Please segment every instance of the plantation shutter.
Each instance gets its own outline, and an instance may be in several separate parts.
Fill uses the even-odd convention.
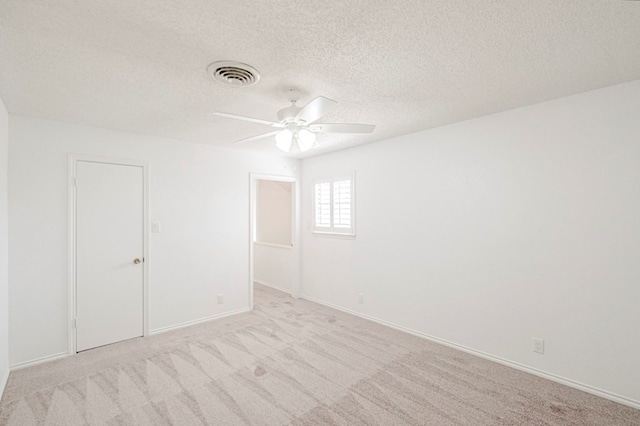
[[[328,230],[331,226],[331,182],[319,182],[315,184],[315,228]]]
[[[341,180],[339,181],[333,182],[333,226],[336,228],[343,228],[351,229],[351,180]]]
[[[317,180],[314,184],[314,216],[313,231],[318,233],[331,234],[354,235],[354,180],[353,176],[338,178]]]

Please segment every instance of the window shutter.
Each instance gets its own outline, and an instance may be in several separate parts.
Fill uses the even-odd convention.
[[[315,228],[324,228],[329,229],[331,226],[331,182],[321,182],[315,184]]]
[[[319,233],[328,234],[355,235],[354,216],[354,175],[351,176],[316,180],[314,184],[314,206],[313,231]]]
[[[351,180],[341,180],[333,182],[333,226],[336,228],[351,228]]]

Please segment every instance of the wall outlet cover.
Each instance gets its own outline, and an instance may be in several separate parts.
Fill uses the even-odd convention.
[[[539,338],[533,338],[533,351],[537,353],[544,354],[544,340]]]

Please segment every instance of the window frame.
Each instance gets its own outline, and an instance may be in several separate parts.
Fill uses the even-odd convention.
[[[348,238],[354,238],[356,234],[355,219],[356,215],[355,208],[355,172],[348,175],[340,175],[333,177],[320,178],[314,179],[312,190],[312,220],[311,229],[313,234],[317,236],[326,236]],[[334,226],[334,183],[343,181],[350,180],[350,222],[351,226],[348,228],[343,228]],[[329,227],[318,227],[316,224],[316,186],[323,183],[330,183],[330,199],[329,203],[330,209],[330,223]]]

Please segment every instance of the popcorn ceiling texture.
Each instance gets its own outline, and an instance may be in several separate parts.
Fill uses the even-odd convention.
[[[312,151],[308,155],[379,140],[640,78],[640,2],[589,0],[491,1],[360,0],[323,2],[307,1],[124,1],[112,0],[97,2],[3,0],[0,5],[0,94],[9,112],[183,140],[229,146],[232,141],[264,132],[265,126],[208,116],[208,112],[221,111],[275,120],[275,111],[288,105],[284,89],[297,86],[302,92],[301,104],[321,94],[340,103],[323,121],[377,124],[377,129],[372,135],[321,135],[323,149]],[[259,84],[248,88],[226,87],[207,78],[206,65],[217,60],[236,60],[255,66],[263,75]],[[233,148],[276,150],[272,143],[254,141]]]
[[[256,308],[251,312],[147,338],[132,340],[91,350],[66,359],[12,372],[0,408],[0,424],[27,426],[40,424],[177,425],[207,424],[224,425],[461,425],[640,425],[640,411],[356,317],[261,286],[256,284]]]

